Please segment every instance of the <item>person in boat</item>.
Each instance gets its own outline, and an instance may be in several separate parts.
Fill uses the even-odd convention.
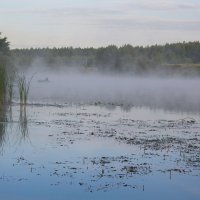
[[[37,81],[40,82],[49,82],[49,80],[47,76],[45,79],[39,80]]]

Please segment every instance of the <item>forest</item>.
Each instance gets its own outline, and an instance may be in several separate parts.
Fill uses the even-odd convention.
[[[99,71],[108,72],[112,71],[122,73],[127,73],[132,72],[136,74],[152,73],[179,74],[200,74],[200,41],[190,42],[186,42],[170,44],[146,46],[147,47],[139,46],[134,47],[129,44],[119,47],[112,45],[106,47],[94,48],[75,48],[71,47],[53,48],[40,48],[18,49],[11,49],[10,51],[8,39],[0,35],[0,66],[4,65],[8,63],[17,69],[21,70],[28,69],[36,64],[37,65],[44,65],[52,69],[65,68],[78,68],[90,71]]]
[[[78,67],[86,69],[102,71],[131,72],[137,73],[154,72],[163,70],[166,72],[168,70],[176,72],[185,71],[183,72],[199,71],[200,65],[200,44],[199,40],[194,42],[188,42],[169,44],[148,46],[144,47],[142,46],[138,46],[134,47],[128,44],[123,46],[119,47],[112,45],[106,47],[96,48],[75,48],[71,47],[53,48],[45,48],[15,49],[11,50],[11,56],[13,61],[17,67],[23,68],[27,68],[28,66],[32,66],[35,61],[40,61],[44,64],[52,68],[65,67]]]

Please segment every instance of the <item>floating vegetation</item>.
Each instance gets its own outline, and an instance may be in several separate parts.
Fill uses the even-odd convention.
[[[200,173],[199,141],[200,137],[199,132],[200,122],[198,117],[191,115],[177,115],[171,114],[169,119],[160,118],[160,112],[158,113],[159,119],[142,119],[138,120],[134,115],[136,110],[132,109],[129,114],[121,110],[117,110],[121,115],[116,116],[116,110],[111,110],[102,109],[98,106],[69,105],[60,107],[49,105],[41,106],[41,104],[24,107],[13,103],[13,121],[11,129],[7,128],[7,132],[4,136],[2,161],[2,169],[0,175],[0,183],[4,186],[8,182],[14,187],[19,183],[35,188],[39,191],[40,188],[50,191],[54,190],[59,191],[61,195],[65,196],[74,189],[83,194],[83,197],[87,199],[88,195],[112,195],[119,191],[127,200],[130,194],[143,192],[146,196],[151,189],[154,195],[157,191],[158,179],[162,181],[159,186],[165,190],[166,187],[173,186],[174,193],[180,185],[174,186],[174,183],[181,182],[187,178],[187,185],[188,187],[194,182],[198,186]],[[182,188],[180,192],[190,195]],[[25,191],[21,190],[20,195]],[[10,149],[14,152],[10,154]],[[1,188],[2,193],[5,188]]]

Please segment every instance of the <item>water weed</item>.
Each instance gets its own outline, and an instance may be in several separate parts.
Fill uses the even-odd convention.
[[[27,104],[28,97],[30,86],[33,76],[29,79],[31,80],[27,80],[25,76],[26,75],[20,75],[22,76],[18,76],[18,85],[19,95],[20,101],[20,105],[22,105],[26,106]]]

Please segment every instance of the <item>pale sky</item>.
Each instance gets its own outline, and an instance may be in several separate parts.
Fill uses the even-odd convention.
[[[0,0],[0,32],[9,39],[12,48],[49,47],[62,47],[66,46],[81,47],[95,47],[106,46],[110,44],[114,44],[120,46],[124,44],[130,44],[134,46],[139,45],[163,44],[167,43],[187,41],[195,41],[200,40],[200,0]]]

